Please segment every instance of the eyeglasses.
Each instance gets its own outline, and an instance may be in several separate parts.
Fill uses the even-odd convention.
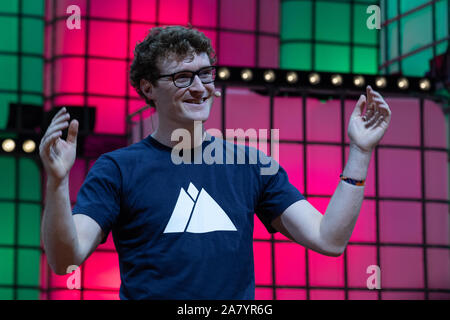
[[[215,80],[216,74],[216,68],[213,66],[210,66],[199,69],[197,72],[187,71],[182,71],[167,75],[162,75],[157,78],[158,79],[165,77],[171,77],[173,82],[176,87],[181,88],[185,88],[190,86],[193,82],[196,75],[197,75],[203,84],[211,83]]]

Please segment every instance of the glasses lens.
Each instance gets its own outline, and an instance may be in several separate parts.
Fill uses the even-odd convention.
[[[192,72],[182,72],[174,75],[174,81],[177,87],[186,87],[190,85],[193,74]]]
[[[191,85],[194,78],[194,73],[192,72],[184,71],[174,75],[174,82],[176,86],[182,88],[187,87]],[[197,73],[202,83],[206,84],[209,83],[213,82],[215,79],[216,74],[215,69],[214,67],[208,67],[202,69],[198,72]]]

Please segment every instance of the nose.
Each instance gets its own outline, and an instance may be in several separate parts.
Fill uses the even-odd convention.
[[[205,89],[205,88],[204,84],[203,84],[197,74],[196,76],[195,74],[194,79],[189,89],[193,91],[204,91]]]

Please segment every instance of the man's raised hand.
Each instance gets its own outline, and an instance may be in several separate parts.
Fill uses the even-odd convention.
[[[79,124],[77,120],[72,120],[69,125],[70,116],[65,107],[64,107],[55,115],[50,124],[40,143],[39,150],[40,157],[41,159],[48,178],[58,183],[67,177],[74,163],[76,156],[77,135]],[[67,138],[66,140],[62,140],[62,131],[66,129],[69,126]]]

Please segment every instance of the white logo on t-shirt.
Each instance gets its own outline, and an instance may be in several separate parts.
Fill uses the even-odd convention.
[[[202,188],[200,193],[197,188],[190,182],[187,192],[182,188],[181,189],[176,204],[169,221],[163,233],[191,232],[192,233],[203,233],[215,231],[238,231],[226,213],[210,195]]]

